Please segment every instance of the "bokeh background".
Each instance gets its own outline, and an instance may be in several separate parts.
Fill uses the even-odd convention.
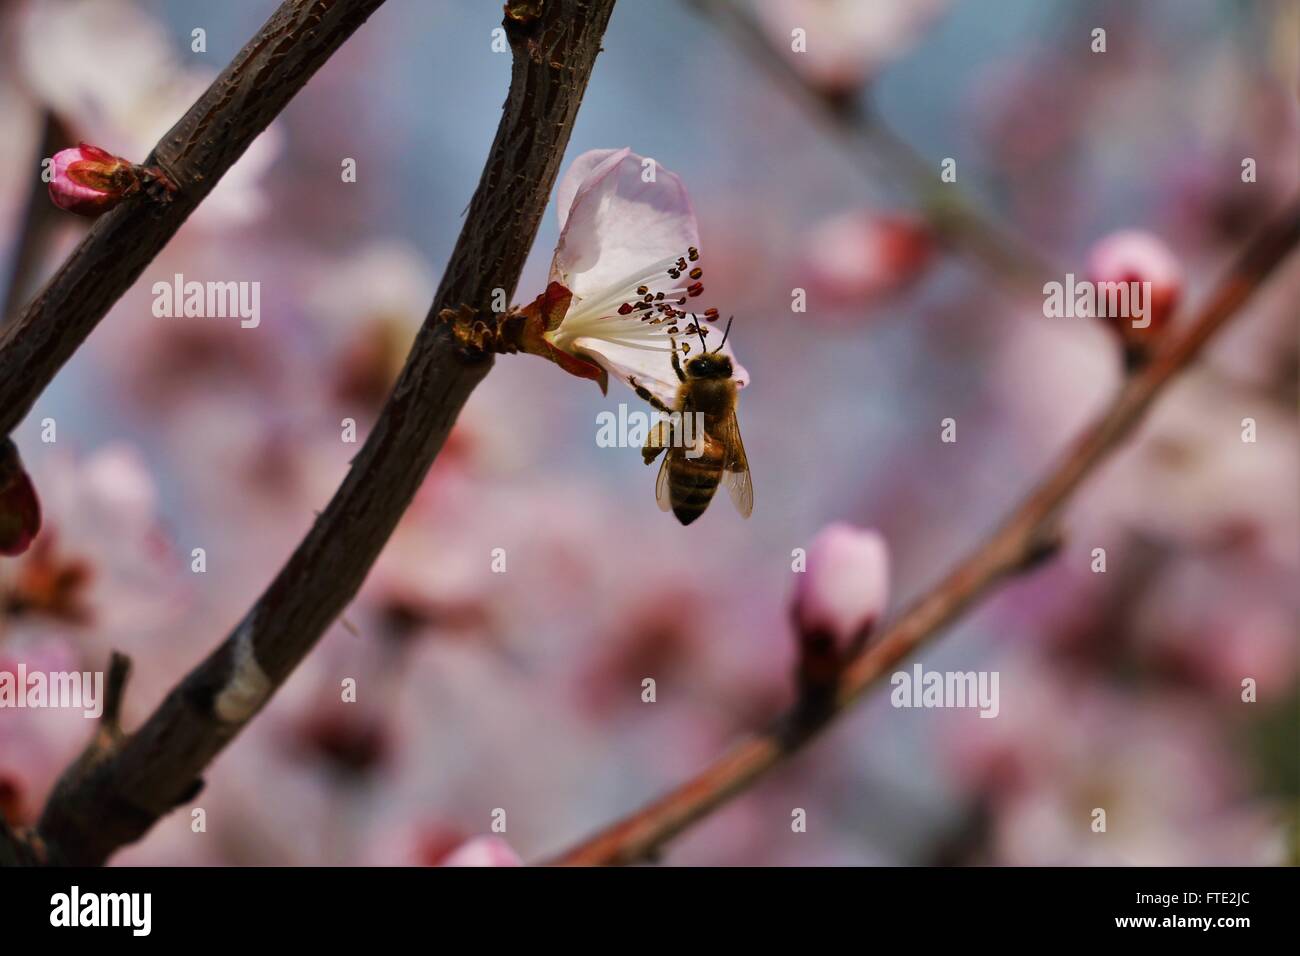
[[[742,522],[722,499],[688,529],[660,512],[637,450],[596,447],[597,413],[639,400],[615,382],[609,395],[530,356],[504,357],[476,393],[362,593],[262,714],[209,769],[204,834],[179,810],[114,861],[125,864],[437,864],[506,808],[509,844],[527,861],[554,852],[682,779],[792,700],[791,554],[833,520],[879,529],[891,546],[894,609],[929,585],[1011,507],[1122,380],[1114,338],[1091,320],[1043,318],[1041,296],[936,242],[898,164],[839,136],[724,30],[686,2],[622,2],[615,11],[569,150],[627,146],[683,176],[699,215],[709,303],[737,316],[732,340],[753,377],[739,411],[757,489],[754,518]],[[508,84],[509,56],[491,50],[499,2],[390,0],[289,106],[94,333],[14,435],[44,502],[46,528],[29,554],[0,563],[0,668],[101,670],[114,647],[135,659],[124,720],[131,727],[238,622],[340,482],[357,447],[340,441],[341,419],[372,422],[429,303],[481,170]],[[886,686],[796,760],[674,843],[666,864],[1251,864],[1292,862],[1297,801],[1297,265],[1293,259],[1161,402],[1135,439],[1081,494],[1067,515],[1068,543],[1056,563],[1007,587],[918,655],[925,668],[999,670],[1002,712],[891,709]],[[932,166],[956,158],[959,192],[1036,255],[1083,276],[1091,248],[1119,229],[1141,228],[1165,242],[1183,269],[1182,303],[1197,303],[1250,234],[1298,189],[1300,144],[1296,105],[1300,7],[1285,0],[764,2],[747,4],[783,50],[794,26],[807,28],[809,53],[794,66],[859,98]],[[272,0],[0,0],[0,277],[11,273],[6,319],[79,240],[87,222],[28,199],[50,133],[58,148],[83,139],[138,161],[275,8]],[[78,712],[0,711],[0,809],[27,823],[91,729]],[[191,280],[260,280],[262,323],[153,317],[150,286],[179,272]],[[558,229],[550,210],[515,301],[540,293]],[[1108,808],[1108,833],[1090,832],[1094,806]],[[358,680],[358,703],[339,701],[344,677]],[[1241,158],[1257,160],[1258,182],[1241,183]],[[958,420],[958,442],[939,441],[943,418]],[[1107,29],[1108,52],[1092,54],[1090,31]],[[807,833],[790,831],[793,807],[808,810]],[[640,702],[644,676],[657,679],[657,703]],[[1258,442],[1241,442],[1242,418],[1258,421]],[[507,573],[491,573],[491,549],[506,549]],[[1243,678],[1258,681],[1258,702],[1241,702]],[[1106,574],[1089,570],[1094,547],[1108,553]],[[343,158],[357,160],[357,182],[340,181]],[[792,289],[807,290],[807,312],[791,311]],[[41,442],[44,418],[57,422],[57,442]],[[191,51],[194,28],[206,30],[207,52]]]

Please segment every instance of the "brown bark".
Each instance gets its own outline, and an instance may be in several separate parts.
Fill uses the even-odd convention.
[[[265,701],[237,720],[223,719],[214,706],[249,648],[272,694],[353,597],[429,469],[467,397],[491,367],[491,357],[460,352],[437,319],[442,310],[465,307],[488,313],[495,289],[513,293],[554,183],[615,0],[552,0],[537,19],[505,22],[513,53],[512,83],[498,131],[440,288],[390,398],[338,491],[284,567],[232,634],[182,681],[138,730],[122,738],[100,759],[71,768],[56,788],[37,827],[54,863],[99,864],[118,848],[141,837],[157,819],[198,792],[201,772]]]

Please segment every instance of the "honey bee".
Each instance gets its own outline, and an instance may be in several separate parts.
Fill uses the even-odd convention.
[[[670,408],[633,379],[632,384],[638,395],[671,419],[657,423],[651,430],[643,449],[643,458],[647,466],[666,450],[656,483],[656,499],[662,511],[671,510],[682,524],[687,526],[704,512],[722,482],[740,514],[748,519],[753,509],[753,492],[751,476],[736,417],[738,397],[731,359],[721,353],[731,326],[730,318],[722,340],[716,350],[709,351],[697,322],[689,328],[699,334],[703,352],[682,365],[676,340],[672,339],[671,363],[680,383],[674,408]],[[693,436],[689,434],[688,415],[703,426]],[[689,355],[689,345],[684,344],[680,351]]]

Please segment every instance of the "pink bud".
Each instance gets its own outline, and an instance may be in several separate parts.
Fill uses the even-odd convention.
[[[1160,238],[1142,230],[1123,230],[1111,234],[1096,243],[1090,253],[1089,274],[1092,281],[1098,283],[1151,283],[1149,301],[1143,300],[1149,322],[1135,328],[1131,317],[1109,317],[1109,323],[1130,348],[1146,348],[1165,329],[1180,299],[1184,280],[1182,268],[1174,254]]]
[[[799,577],[794,604],[795,619],[802,638],[825,634],[843,649],[855,638],[866,633],[884,611],[888,598],[889,582],[888,551],[884,539],[876,531],[859,529],[846,523],[832,523],[819,532],[808,551],[806,571]]]
[[[56,206],[80,215],[93,217],[108,211],[122,200],[138,191],[141,186],[140,176],[132,164],[103,150],[83,143],[76,147],[62,150],[53,156],[53,176],[49,184],[50,198]]]
[[[522,861],[505,840],[494,836],[484,836],[470,839],[462,844],[445,858],[441,865],[445,867],[517,867],[523,865]]]
[[[34,486],[23,467],[16,448],[11,439],[5,438],[0,443],[0,555],[15,556],[24,554],[41,528],[41,514],[39,502]]]

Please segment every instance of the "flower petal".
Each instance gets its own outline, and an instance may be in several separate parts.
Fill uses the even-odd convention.
[[[684,255],[689,247],[699,245],[697,225],[687,192],[679,177],[659,165],[645,166],[643,157],[628,150],[593,150],[576,158],[556,191],[561,230],[549,278],[562,283],[580,299],[605,289],[659,260]],[[643,182],[643,173],[653,170],[654,182]]]

